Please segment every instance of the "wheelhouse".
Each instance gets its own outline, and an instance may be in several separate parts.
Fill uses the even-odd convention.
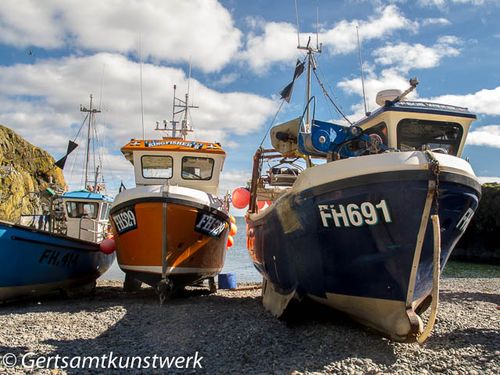
[[[110,197],[99,193],[95,193],[85,190],[80,190],[66,193],[62,195],[63,209],[66,217],[67,235],[76,238],[89,241],[98,242],[102,241],[106,237],[109,221],[109,213],[112,201]]]
[[[477,117],[465,108],[434,103],[410,101],[402,101],[395,103],[389,102],[364,119],[355,124],[363,129],[365,134],[377,134],[388,147],[402,151],[421,150],[428,148],[443,153],[460,157],[462,153],[466,138],[471,123]]]
[[[185,140],[177,138],[165,138],[161,140],[132,140],[121,149],[124,155],[134,166],[136,186],[169,184],[192,188],[217,195],[220,176],[225,158],[225,153],[220,144]]]

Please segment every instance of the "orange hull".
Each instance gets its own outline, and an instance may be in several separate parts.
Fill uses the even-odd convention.
[[[116,244],[117,259],[121,269],[135,278],[153,286],[161,279],[162,269],[163,234],[165,229],[164,218],[164,205],[166,205],[167,263],[167,275],[172,282],[177,285],[187,285],[218,274],[222,268],[224,263],[229,224],[228,214],[223,211],[202,207],[188,201],[176,202],[167,198],[144,198],[139,201],[124,202],[111,210],[112,223]]]

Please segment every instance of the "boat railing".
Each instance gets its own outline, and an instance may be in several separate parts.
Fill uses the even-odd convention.
[[[401,107],[415,107],[431,109],[435,109],[448,111],[452,111],[464,113],[468,113],[469,112],[468,108],[445,104],[431,102],[413,101],[408,101],[404,100],[393,104],[394,106]]]
[[[105,238],[105,230],[106,226],[103,223],[98,220],[93,219],[86,217],[81,217],[79,221],[79,231],[78,238],[83,240],[82,236],[82,231],[84,232],[91,233],[92,235],[92,240],[93,242],[97,242],[102,239]],[[83,225],[85,220],[85,222],[89,222],[92,224],[92,228],[85,228]],[[100,225],[102,225],[102,229],[99,228]]]

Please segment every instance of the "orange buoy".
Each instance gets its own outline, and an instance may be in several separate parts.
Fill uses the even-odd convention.
[[[233,246],[234,242],[234,240],[232,236],[230,235],[228,235],[227,246],[227,248],[229,248]]]
[[[247,188],[239,187],[234,190],[232,194],[232,203],[234,207],[238,209],[242,209],[249,205],[250,197],[250,192]]]
[[[229,235],[232,236],[236,235],[237,231],[237,227],[236,224],[232,223],[231,222],[230,227]]]

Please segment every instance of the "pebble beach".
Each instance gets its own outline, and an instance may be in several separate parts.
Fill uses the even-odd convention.
[[[153,289],[145,288],[131,294],[123,293],[119,281],[99,281],[97,290],[93,296],[71,299],[52,298],[21,302],[0,306],[0,357],[14,354],[19,364],[10,368],[0,363],[0,374],[21,374],[27,372],[54,374],[102,373],[110,370],[55,368],[31,370],[18,366],[24,356],[28,354],[29,360],[42,356],[102,356],[110,353],[114,356],[197,356],[198,367],[165,370],[143,369],[116,369],[116,373],[192,373],[309,374],[500,374],[500,278],[444,278],[442,282],[438,319],[433,334],[424,346],[393,342],[354,322],[345,316],[320,307],[304,306],[291,321],[285,322],[276,319],[262,308],[259,284],[241,284],[239,290],[219,290],[216,294],[208,295],[203,288],[192,288],[161,307]]]

